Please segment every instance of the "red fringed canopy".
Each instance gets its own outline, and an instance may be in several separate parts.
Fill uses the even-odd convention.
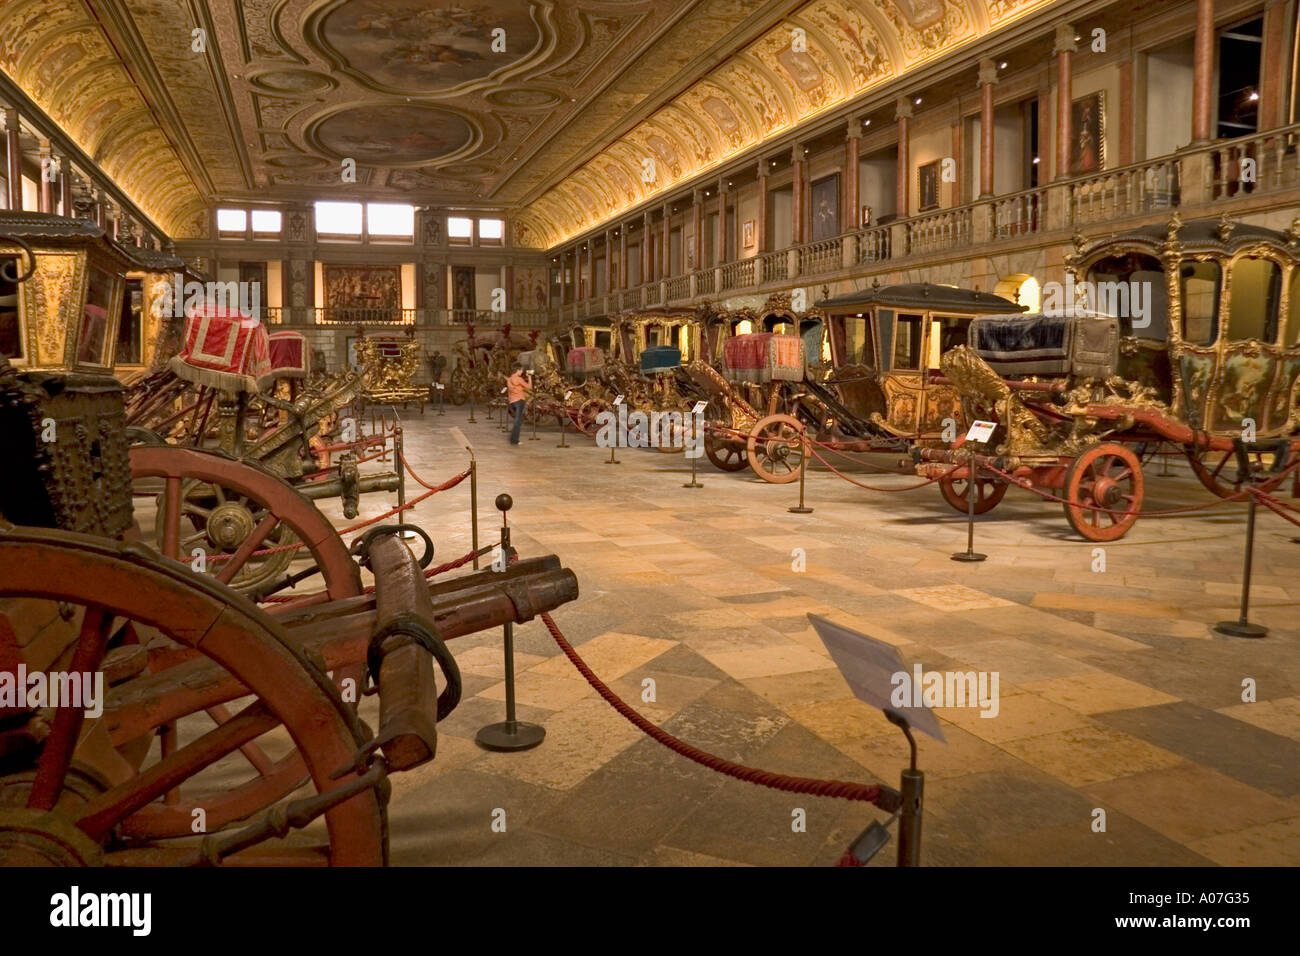
[[[804,342],[799,336],[768,333],[757,333],[732,337],[725,342],[724,360],[727,377],[730,381],[763,383],[774,380],[801,381],[804,375]]]
[[[185,344],[181,352],[169,362],[170,369],[182,379],[228,392],[256,392],[268,387],[273,380],[267,331],[260,321],[239,311],[205,303],[187,314]]]
[[[605,364],[605,353],[603,349],[598,347],[578,347],[569,350],[566,357],[566,364],[569,371],[585,373],[592,372],[603,368]]]
[[[290,379],[304,379],[310,376],[311,352],[304,334],[292,331],[278,331],[269,334],[269,347],[270,363],[274,377]]]

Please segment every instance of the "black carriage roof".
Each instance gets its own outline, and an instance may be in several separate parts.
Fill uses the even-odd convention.
[[[885,286],[875,286],[817,302],[817,308],[830,310],[848,307],[884,305],[890,307],[977,313],[1004,313],[1018,310],[1022,312],[1026,309],[996,294],[928,283],[905,283]]]
[[[1221,219],[1197,219],[1177,223],[1176,238],[1178,242],[1198,246],[1217,246],[1223,248],[1233,247],[1239,244],[1264,240],[1285,246],[1291,243],[1290,237],[1286,233],[1265,227],[1230,220],[1226,222]],[[1136,240],[1158,245],[1169,239],[1170,223],[1157,223],[1143,226],[1120,233],[1111,234],[1090,239],[1087,246],[1090,253],[1110,244]],[[1228,229],[1226,241],[1222,235],[1224,228]]]
[[[73,219],[48,213],[26,211],[0,210],[0,236],[10,236],[22,239],[60,239],[101,238],[105,236],[105,230],[92,221],[85,219]]]
[[[143,247],[139,247],[115,243],[114,245],[131,261],[133,266],[144,272],[158,273],[187,271],[187,265],[182,258],[174,254]]]

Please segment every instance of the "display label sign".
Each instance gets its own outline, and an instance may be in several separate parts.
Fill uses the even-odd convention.
[[[613,404],[618,405],[623,402],[624,396],[620,394],[615,399]]]
[[[572,394],[571,390],[564,392],[563,398],[566,402]]]
[[[692,414],[699,415],[703,413],[708,403],[707,401],[700,401],[695,404],[692,409]]]
[[[966,440],[984,443],[989,440],[997,426],[995,422],[977,421],[973,423],[966,436]]]

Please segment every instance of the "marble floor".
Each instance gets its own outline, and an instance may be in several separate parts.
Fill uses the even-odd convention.
[[[431,484],[457,472],[467,460],[448,430],[460,427],[477,448],[483,535],[500,524],[492,499],[509,491],[514,543],[524,556],[555,553],[578,575],[582,595],[554,618],[596,673],[645,715],[689,743],[736,761],[783,773],[896,785],[908,751],[899,732],[852,693],[807,621],[811,611],[896,646],[910,668],[999,672],[1000,705],[995,718],[968,707],[937,710],[947,743],[920,736],[920,766],[926,774],[923,862],[929,865],[1300,865],[1300,613],[1300,529],[1262,512],[1257,536],[1252,618],[1272,629],[1263,641],[1213,635],[1207,625],[1237,615],[1245,508],[1234,503],[1188,516],[1146,519],[1103,552],[1071,536],[1060,508],[1015,490],[975,528],[984,564],[956,564],[948,556],[965,547],[966,524],[931,488],[905,493],[866,492],[822,471],[808,476],[809,516],[787,513],[798,491],[700,465],[702,489],[682,488],[690,469],[681,456],[620,449],[618,466],[581,435],[559,449],[554,428],[511,448],[494,422],[467,423],[467,409],[428,410],[407,420],[408,459]],[[832,865],[879,810],[840,800],[789,795],[728,779],[687,761],[640,733],[593,693],[537,621],[516,628],[519,716],[546,726],[546,741],[534,751],[487,753],[473,742],[477,729],[504,716],[501,633],[479,634],[453,643],[465,683],[465,701],[441,724],[437,761],[393,779],[392,862],[401,865]],[[470,550],[468,485],[423,502],[415,511],[446,561]],[[1177,463],[1149,468],[1147,509],[1211,500]],[[858,480],[894,487],[916,482],[905,475],[858,472]],[[387,495],[364,498],[362,518],[386,508]],[[892,863],[893,842],[872,863]]]

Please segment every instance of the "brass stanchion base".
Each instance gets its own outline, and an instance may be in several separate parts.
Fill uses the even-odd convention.
[[[530,749],[539,745],[545,738],[545,728],[539,725],[517,721],[506,721],[482,727],[476,736],[476,741],[485,749],[502,752],[520,751]]]
[[[1217,622],[1211,630],[1224,636],[1255,639],[1265,637],[1269,631],[1267,627],[1251,623],[1245,620]]]

